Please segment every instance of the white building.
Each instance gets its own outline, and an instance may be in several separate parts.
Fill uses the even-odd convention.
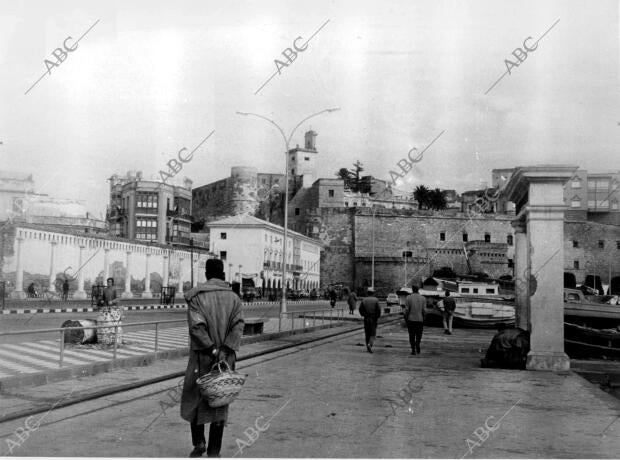
[[[278,289],[282,287],[282,257],[284,228],[279,226],[246,214],[225,218],[208,224],[210,235],[210,250],[224,261],[227,280],[242,282],[240,278],[252,279],[256,287],[267,289]],[[322,246],[320,242],[289,229],[287,247],[287,277],[289,289],[318,289],[320,285],[320,250]]]

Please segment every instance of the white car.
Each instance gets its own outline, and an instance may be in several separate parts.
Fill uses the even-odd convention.
[[[386,302],[387,306],[394,305],[398,305],[399,303],[399,299],[397,294],[393,293],[389,293],[386,299]]]

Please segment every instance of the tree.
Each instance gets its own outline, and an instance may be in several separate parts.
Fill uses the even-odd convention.
[[[349,188],[351,187],[352,177],[352,173],[346,168],[340,168],[336,174],[336,176],[342,179],[343,179],[345,187]]]
[[[254,214],[254,217],[279,225],[283,225],[284,219],[284,213],[285,197],[284,193],[278,190],[273,190],[266,199],[260,202],[259,203]]]
[[[418,203],[419,209],[429,209],[430,205],[430,191],[427,187],[423,185],[418,185],[415,189],[413,193],[413,197]]]
[[[353,165],[354,169],[350,171],[352,178],[352,184],[351,189],[355,192],[361,191],[362,186],[360,173],[364,170],[363,165],[358,159]]]
[[[429,200],[429,205],[430,209],[439,210],[447,209],[446,191],[442,191],[438,188],[435,189],[428,192]]]

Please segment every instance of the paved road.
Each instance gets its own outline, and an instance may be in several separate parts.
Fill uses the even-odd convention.
[[[40,329],[59,328],[63,322],[69,319],[75,320],[82,319],[95,319],[97,315],[94,311],[89,313],[41,313],[6,315],[0,315],[0,333],[12,331],[22,331]],[[125,323],[171,320],[177,320],[186,321],[186,309],[164,310],[125,311],[123,321]],[[244,304],[244,314],[246,318],[255,317],[278,317],[280,306],[276,305]],[[44,339],[57,339],[60,333],[45,333],[43,334],[30,334],[15,336],[0,336],[0,343],[14,343]],[[310,311],[329,308],[327,302],[305,302],[303,303],[288,304],[288,312]],[[182,323],[169,323],[161,327],[177,327]],[[344,308],[345,302],[340,302],[336,308]],[[149,326],[141,326],[143,330]],[[126,330],[136,330],[127,327]]]
[[[239,399],[231,407],[229,424],[225,430],[222,455],[242,457],[402,458],[547,457],[617,457],[620,450],[619,403],[573,373],[561,373],[480,369],[478,364],[493,331],[456,330],[453,336],[444,336],[438,328],[426,328],[421,355],[411,357],[405,330],[398,325],[381,328],[374,354],[368,354],[361,345],[362,332],[336,339],[327,344],[307,344],[300,352],[242,362],[240,368],[250,376]],[[176,387],[176,380],[53,411],[47,415],[39,428],[33,429],[11,454],[23,456],[185,457],[191,449],[188,424],[179,417],[176,391],[171,396],[164,391]],[[25,425],[25,419],[0,424],[1,454],[9,454],[5,436],[17,441],[16,430]],[[184,368],[183,359],[167,367]],[[63,391],[67,394],[73,389],[68,382]]]

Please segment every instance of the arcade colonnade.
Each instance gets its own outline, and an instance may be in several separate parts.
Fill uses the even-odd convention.
[[[151,278],[155,273],[161,277],[163,286],[175,286],[178,292],[183,292],[183,283],[191,281],[191,255],[189,251],[101,238],[89,237],[46,231],[28,227],[16,226],[12,256],[4,256],[2,273],[6,274],[15,273],[15,288],[11,295],[15,298],[25,298],[24,283],[24,271],[39,278],[43,275],[49,280],[49,287],[54,286],[58,275],[64,274],[77,281],[77,289],[73,294],[73,299],[85,299],[87,295],[84,286],[87,281],[93,283],[97,277],[116,277],[119,267],[124,268],[125,288],[121,295],[125,298],[141,297],[151,298],[160,294],[151,292]],[[198,283],[205,282],[204,269],[206,260],[213,257],[206,253],[194,251],[194,286]],[[131,278],[142,281],[143,289],[138,292],[131,292]]]

